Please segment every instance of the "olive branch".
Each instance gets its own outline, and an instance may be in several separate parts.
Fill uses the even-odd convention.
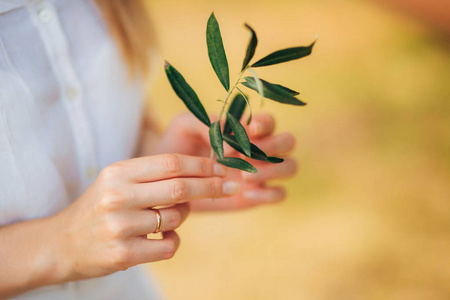
[[[251,65],[250,62],[254,56],[258,41],[255,31],[248,24],[244,25],[250,32],[250,37],[242,67],[234,83],[230,87],[229,70],[228,63],[219,26],[213,12],[207,23],[206,37],[209,59],[217,76],[227,93],[223,101],[217,122],[211,123],[204,107],[195,92],[180,73],[169,63],[165,61],[165,72],[174,91],[192,113],[209,128],[210,143],[212,148],[211,153],[211,158],[216,154],[218,158],[217,162],[229,167],[253,173],[257,172],[256,168],[245,160],[234,157],[224,157],[223,141],[224,141],[238,152],[250,158],[271,163],[280,163],[285,161],[281,158],[268,156],[260,149],[250,142],[245,129],[240,121],[247,105],[249,109],[249,116],[246,123],[250,124],[252,117],[252,110],[248,96],[244,94],[239,85],[255,91],[259,94],[261,101],[265,98],[281,103],[299,106],[303,106],[307,104],[297,98],[298,92],[278,84],[274,84],[259,78],[252,68],[263,67],[295,60],[310,55],[316,40],[307,46],[288,48],[276,51],[264,57]],[[226,112],[226,121],[222,131],[220,122],[223,117]],[[242,77],[248,71],[251,76]],[[236,92],[230,104],[230,97]]]

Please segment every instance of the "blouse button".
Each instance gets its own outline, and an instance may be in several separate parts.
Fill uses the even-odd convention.
[[[71,87],[69,87],[66,91],[66,95],[68,99],[72,100],[76,98],[78,94],[78,92],[77,88]]]
[[[39,11],[38,16],[39,20],[43,23],[47,23],[52,20],[53,15],[52,10],[48,8],[44,8]]]

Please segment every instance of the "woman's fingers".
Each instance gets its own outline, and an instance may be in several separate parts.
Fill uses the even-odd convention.
[[[260,182],[269,180],[274,179],[288,178],[294,176],[297,172],[298,168],[296,160],[291,158],[287,158],[283,163],[276,164],[266,163],[254,163],[255,167],[258,169],[258,173],[254,173],[256,174],[246,172],[242,172],[242,176],[245,181],[251,182],[255,182],[260,181]]]
[[[111,181],[126,180],[138,183],[145,182],[149,182],[179,177],[199,177],[224,176],[227,174],[227,170],[223,165],[219,164],[208,158],[189,156],[177,154],[163,154],[154,156],[142,157],[128,160],[115,163],[105,168],[100,174],[100,178]]]
[[[281,156],[290,152],[294,149],[295,145],[295,137],[290,133],[283,133],[263,138],[263,139],[252,141],[255,144],[269,156]]]
[[[248,208],[256,205],[280,202],[285,199],[286,195],[285,189],[281,187],[248,186],[240,195],[229,198],[225,198],[215,199],[213,203],[210,199],[202,199],[193,201],[189,203],[192,209],[197,211],[222,210],[232,210]]]
[[[126,249],[124,254],[125,258],[129,265],[135,265],[145,263],[152,262],[169,259],[173,257],[176,252],[178,248],[180,243],[180,239],[178,235],[175,231],[168,231],[163,233],[163,239],[148,239],[144,236],[138,237],[137,236],[129,246],[129,249]]]
[[[188,112],[179,114],[175,117],[169,126],[169,130],[172,129],[176,130],[179,135],[184,136],[197,137],[201,137],[201,138],[209,141],[209,135],[208,128],[203,125],[194,115]],[[217,115],[207,114],[212,122],[217,120]]]
[[[251,123],[247,126],[246,130],[248,135],[250,139],[255,138],[260,138],[271,135],[273,132],[275,128],[275,121],[272,115],[264,113],[265,114],[255,114]]]
[[[158,224],[157,219],[156,212],[151,209],[144,209],[130,213],[128,226],[130,227],[129,232],[129,236],[143,236],[147,234],[155,232]],[[161,232],[171,231],[177,229],[184,221],[187,217],[189,213],[189,205],[186,203],[182,203],[170,207],[158,209],[160,213],[161,217]]]
[[[266,203],[272,203],[279,202],[285,199],[286,195],[286,190],[282,187],[265,187],[263,188],[249,189],[243,192],[242,196],[247,202],[250,206],[255,205]]]
[[[155,182],[145,183],[139,184],[134,186],[134,197],[136,201],[135,205],[141,208],[152,207],[160,205],[168,205],[176,203],[181,203],[202,198],[218,198],[233,195],[239,192],[239,183],[218,177],[214,177],[212,178],[178,178]]]

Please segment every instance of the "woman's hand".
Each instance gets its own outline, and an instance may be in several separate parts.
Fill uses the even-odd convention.
[[[179,237],[173,230],[179,227],[188,214],[189,208],[186,202],[197,199],[222,197],[236,193],[239,185],[224,179],[227,172],[226,168],[207,158],[193,157],[176,154],[165,154],[133,159],[116,163],[104,169],[97,179],[79,199],[55,217],[60,225],[58,244],[61,250],[59,260],[65,263],[65,277],[72,280],[103,276],[138,264],[168,259],[173,256],[179,245]],[[156,206],[170,206],[161,209],[163,239],[147,239],[147,234],[154,232],[157,226],[157,220],[155,212],[149,209]]]
[[[289,178],[297,173],[297,164],[295,160],[287,156],[293,149],[295,144],[295,138],[289,133],[273,134],[275,126],[274,118],[268,114],[259,114],[254,116],[250,125],[246,127],[250,140],[270,156],[280,156],[286,158],[282,164],[271,164],[246,158],[258,169],[258,174],[252,174],[230,168],[228,178],[241,182],[241,190],[237,195],[223,199],[216,199],[212,202],[208,199],[197,200],[190,203],[192,210],[208,210],[239,209],[265,203],[279,202],[285,198],[285,189],[280,186],[267,187],[266,182],[272,179]],[[169,126],[159,145],[158,153],[170,152],[201,156],[209,156],[210,150],[208,128],[188,113],[184,113],[176,117]],[[225,144],[225,156],[235,156],[244,157]]]
[[[225,167],[207,158],[195,157],[176,154],[164,154],[133,159],[119,162],[105,168],[86,192],[63,211],[52,217],[20,222],[0,228],[0,298],[9,297],[43,286],[107,275],[143,263],[167,259],[173,256],[179,245],[179,238],[174,229],[178,228],[187,216],[189,208],[186,202],[197,199],[224,197],[238,193],[239,185],[225,178],[227,171]],[[156,213],[150,209],[156,206],[164,206],[159,210],[161,215],[163,239],[147,239],[147,234],[154,232],[157,227]]]

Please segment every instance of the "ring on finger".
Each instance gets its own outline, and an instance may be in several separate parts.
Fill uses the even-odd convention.
[[[161,231],[162,224],[162,220],[161,215],[158,209],[153,208],[151,209],[155,212],[157,221],[157,225],[155,231],[152,233],[156,233],[155,234]]]

